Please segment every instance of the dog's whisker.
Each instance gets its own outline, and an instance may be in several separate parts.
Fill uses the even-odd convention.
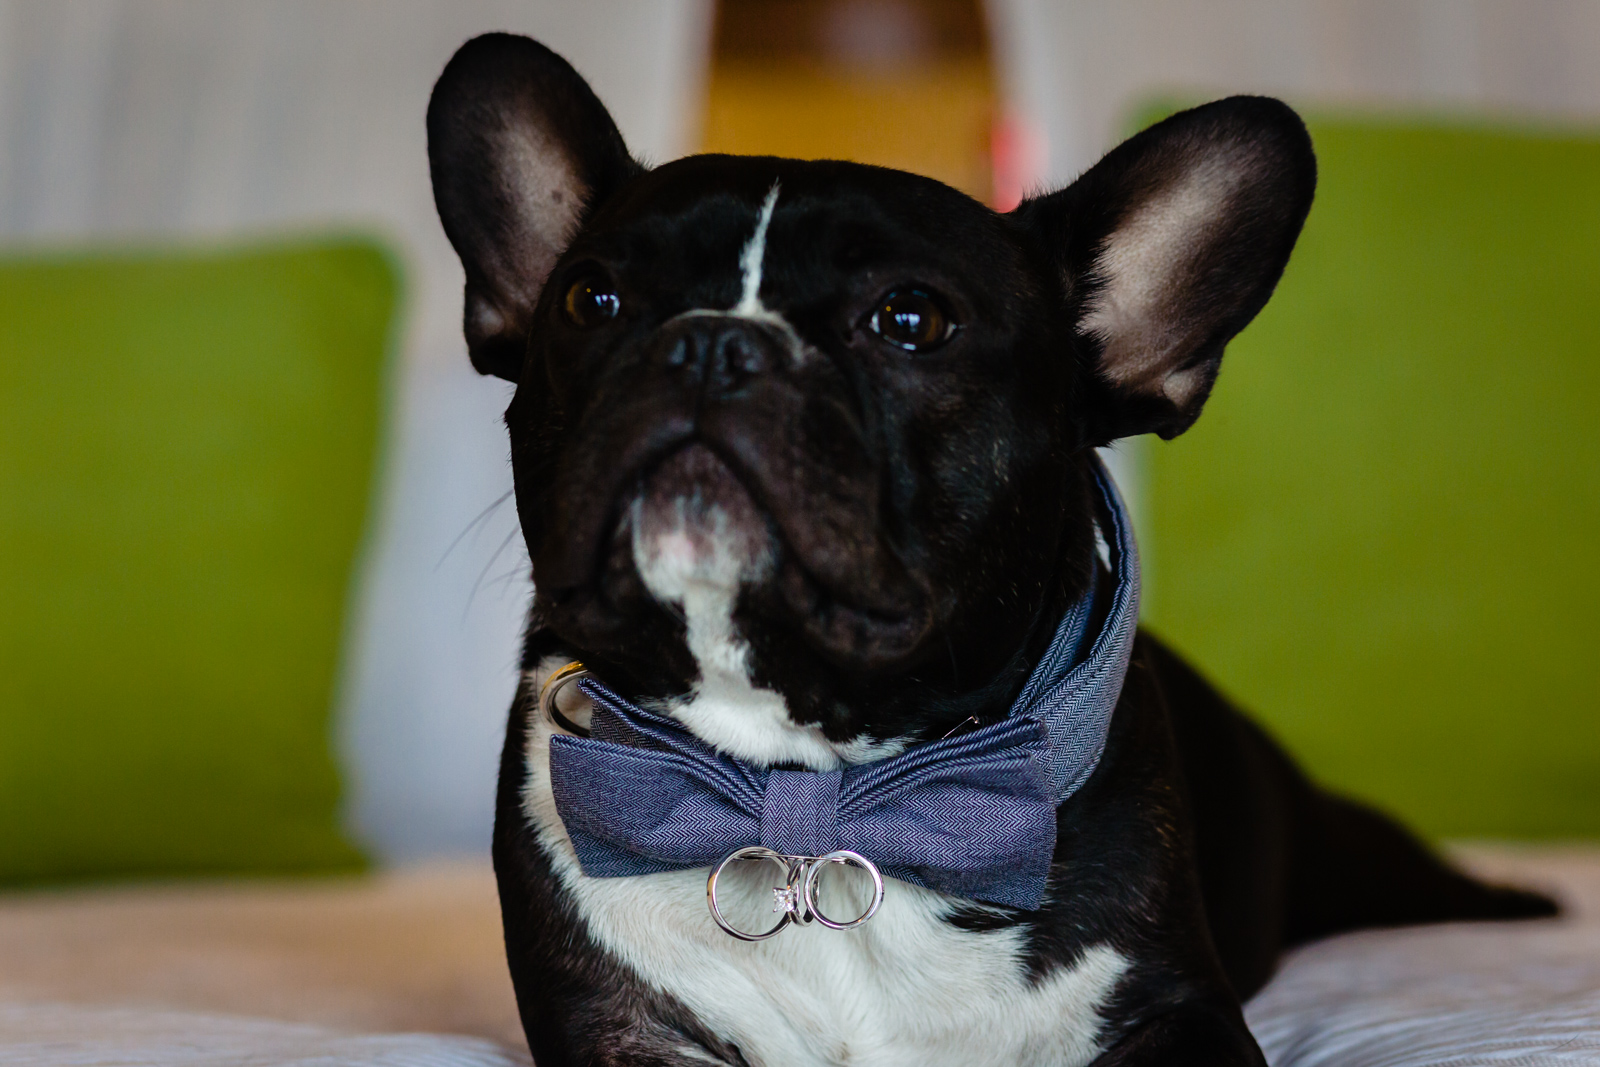
[[[499,586],[502,593],[510,588],[511,584],[518,579],[529,576],[529,569],[527,564],[520,564],[515,568],[492,579],[489,584],[493,586]]]
[[[503,551],[508,547],[519,532],[518,528],[513,528],[490,557],[480,572],[466,603],[463,610],[462,621],[465,622],[474,601],[477,592],[489,572],[496,562]]]
[[[487,522],[490,517],[513,496],[515,490],[508,490],[480,512],[451,542],[432,569],[436,572],[455,549],[474,529]]]

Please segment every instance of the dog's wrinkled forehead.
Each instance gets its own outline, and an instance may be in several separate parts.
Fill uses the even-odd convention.
[[[1011,258],[1009,244],[993,216],[977,202],[934,181],[857,164],[755,157],[697,156],[667,164],[639,178],[600,209],[567,251],[566,262],[595,258],[617,272],[620,280],[647,295],[677,296],[683,308],[773,310],[824,299],[852,281],[900,270],[954,280],[971,274],[961,266],[957,249]]]
[[[770,228],[781,191],[781,180],[775,178],[750,221],[739,200],[726,194],[713,198],[702,198],[685,217],[679,217],[674,224],[683,232],[675,247],[693,253],[674,279],[687,299],[700,298],[702,303],[685,312],[720,311],[739,317],[765,321],[777,315],[761,301]],[[667,281],[657,265],[656,280]],[[670,227],[674,222],[662,219],[662,223]]]

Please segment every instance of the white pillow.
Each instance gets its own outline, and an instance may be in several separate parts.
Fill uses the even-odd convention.
[[[315,1026],[227,1016],[126,1008],[94,1008],[57,1004],[0,1003],[0,1063],[8,1067],[531,1067],[526,1055],[515,1055],[484,1039],[430,1034],[350,1034]]]
[[[1313,944],[1290,954],[1271,983],[1246,1005],[1246,1016],[1272,1067],[1563,1067],[1600,1064],[1600,926],[1553,920],[1528,923],[1467,924],[1362,932]]]

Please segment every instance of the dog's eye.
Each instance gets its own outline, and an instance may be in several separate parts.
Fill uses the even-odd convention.
[[[949,338],[955,331],[955,325],[937,301],[928,294],[918,290],[897,290],[884,299],[867,321],[869,328],[885,340],[906,350],[920,352],[934,348]]]
[[[565,297],[564,308],[566,316],[571,323],[582,328],[592,328],[616,317],[620,310],[620,298],[609,284],[597,278],[591,276],[581,278],[570,286]]]

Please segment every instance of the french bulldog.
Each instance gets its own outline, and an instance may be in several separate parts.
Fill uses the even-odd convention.
[[[1471,881],[1382,815],[1311,785],[1274,743],[1156,637],[1137,631],[1137,562],[1096,449],[1138,433],[1173,438],[1198,418],[1228,343],[1269,300],[1311,205],[1316,176],[1312,144],[1295,112],[1274,99],[1235,96],[1178,114],[1132,137],[1065,189],[1030,198],[1006,215],[930,178],[857,163],[701,154],[650,168],[632,158],[607,110],[571,65],[532,39],[494,34],[464,44],[440,76],[427,115],[431,175],[441,222],[465,269],[465,338],[474,367],[517,384],[507,414],[517,507],[535,579],[520,692],[509,714],[493,844],[511,973],[532,1053],[539,1064],[895,1065],[1263,1064],[1240,1009],[1289,946],[1355,927],[1552,914],[1545,897]],[[777,936],[708,907],[707,878],[728,843],[777,864],[779,877],[739,876],[773,905]],[[822,830],[772,799],[822,793]],[[852,815],[845,795],[883,793]],[[580,665],[589,682],[551,696]],[[1051,694],[1087,671],[1083,695]],[[649,836],[670,823],[670,848]]]

